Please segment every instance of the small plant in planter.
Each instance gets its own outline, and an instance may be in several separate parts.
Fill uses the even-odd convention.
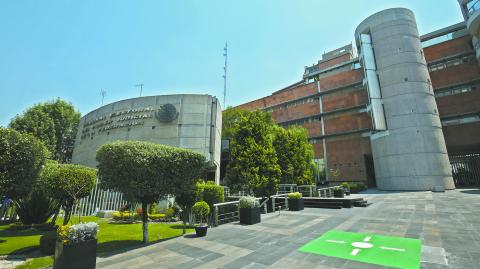
[[[344,189],[342,187],[338,186],[336,186],[335,188],[334,186],[333,193],[335,198],[344,198]]]
[[[247,225],[255,224],[260,222],[260,211],[259,204],[255,197],[249,196],[244,196],[246,197],[241,197],[239,201],[239,207],[240,223],[243,224],[249,224]]]
[[[350,186],[347,182],[343,182],[342,184],[341,182],[341,187],[343,188],[345,193],[347,196],[350,195]]]
[[[207,223],[207,219],[210,212],[210,208],[208,204],[203,201],[199,201],[201,202],[196,202],[192,208],[192,213],[194,214],[195,218],[196,221],[199,222],[199,225],[195,226],[195,229],[197,237],[202,237],[206,235],[208,227]]]
[[[54,264],[53,269],[86,269],[95,268],[96,264],[97,238],[98,224],[94,222],[90,222],[88,223],[77,224],[72,226],[68,225],[60,226],[57,231],[58,239],[56,243]]]
[[[300,192],[295,192],[293,193],[289,193],[288,196],[288,206],[290,211],[299,211],[304,209],[304,201]]]

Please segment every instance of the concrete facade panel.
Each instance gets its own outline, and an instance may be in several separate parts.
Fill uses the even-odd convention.
[[[154,96],[142,97],[124,100],[103,106],[87,114],[81,118],[76,138],[72,159],[72,163],[96,167],[96,150],[103,144],[118,140],[134,140],[145,141],[183,148],[191,149],[204,155],[206,159],[217,166],[216,180],[217,184],[219,180],[221,129],[221,109],[216,98],[208,95],[169,95],[165,96]],[[157,113],[163,113],[165,104],[174,105],[176,112],[162,115],[172,116],[168,122],[157,119]],[[212,118],[214,123],[212,128]]]
[[[356,32],[357,45],[360,34],[370,34],[377,64],[377,71],[380,83],[388,130],[384,135],[376,135],[371,137],[372,151],[378,188],[386,190],[431,190],[438,187],[451,190],[454,186],[444,139],[438,126],[439,118],[437,113],[435,100],[432,94],[426,92],[431,91],[429,75],[425,60],[407,56],[413,53],[421,54],[421,44],[413,12],[407,9],[396,8],[381,11],[367,18],[357,28]],[[404,85],[409,89],[403,94],[399,95],[393,91]],[[420,127],[410,127],[410,121],[425,124]],[[431,120],[436,116],[438,120]]]

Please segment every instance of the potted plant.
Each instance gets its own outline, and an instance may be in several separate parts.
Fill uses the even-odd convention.
[[[58,239],[56,243],[54,264],[53,269],[86,269],[95,268],[96,266],[97,238],[98,224],[94,222],[90,222],[88,223],[77,224],[72,226],[68,225],[60,226],[57,231],[58,235]]]
[[[247,224],[249,225],[259,223],[261,219],[260,218],[260,211],[259,204],[255,197],[249,196],[244,196],[246,197],[241,197],[239,201],[239,205],[240,223],[243,224]]]
[[[207,223],[207,219],[210,212],[210,208],[208,204],[207,203],[203,201],[198,201],[200,202],[196,202],[192,208],[192,212],[195,218],[195,219],[199,224],[195,226],[195,229],[197,237],[201,237],[206,236],[208,227]]]
[[[341,186],[344,190],[344,191],[347,196],[350,195],[350,187],[348,183],[347,182],[343,182],[341,185]]]
[[[304,209],[304,201],[300,192],[295,192],[293,193],[289,193],[288,196],[288,207],[290,211],[299,211]]]
[[[335,198],[344,198],[344,189],[342,187],[338,186],[336,186],[335,188],[334,186],[333,193]]]

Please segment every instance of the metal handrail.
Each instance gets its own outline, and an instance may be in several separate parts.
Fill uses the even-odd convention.
[[[235,213],[239,210],[222,214],[218,214],[219,210],[220,207],[230,205],[237,205],[239,204],[239,200],[236,201],[234,201],[219,203],[217,203],[213,205],[213,213],[212,211],[213,217],[213,221],[212,226],[218,226],[219,221],[219,217],[224,216],[231,214],[232,214],[232,217],[226,218],[224,218],[228,220],[230,219],[234,219],[235,217]],[[256,200],[260,200],[262,198],[255,198]]]

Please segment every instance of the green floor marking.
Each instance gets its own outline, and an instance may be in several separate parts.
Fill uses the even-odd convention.
[[[317,254],[379,265],[405,269],[420,269],[421,240],[401,237],[383,236],[374,234],[356,233],[330,230],[320,237],[311,241],[300,248],[299,251]]]

